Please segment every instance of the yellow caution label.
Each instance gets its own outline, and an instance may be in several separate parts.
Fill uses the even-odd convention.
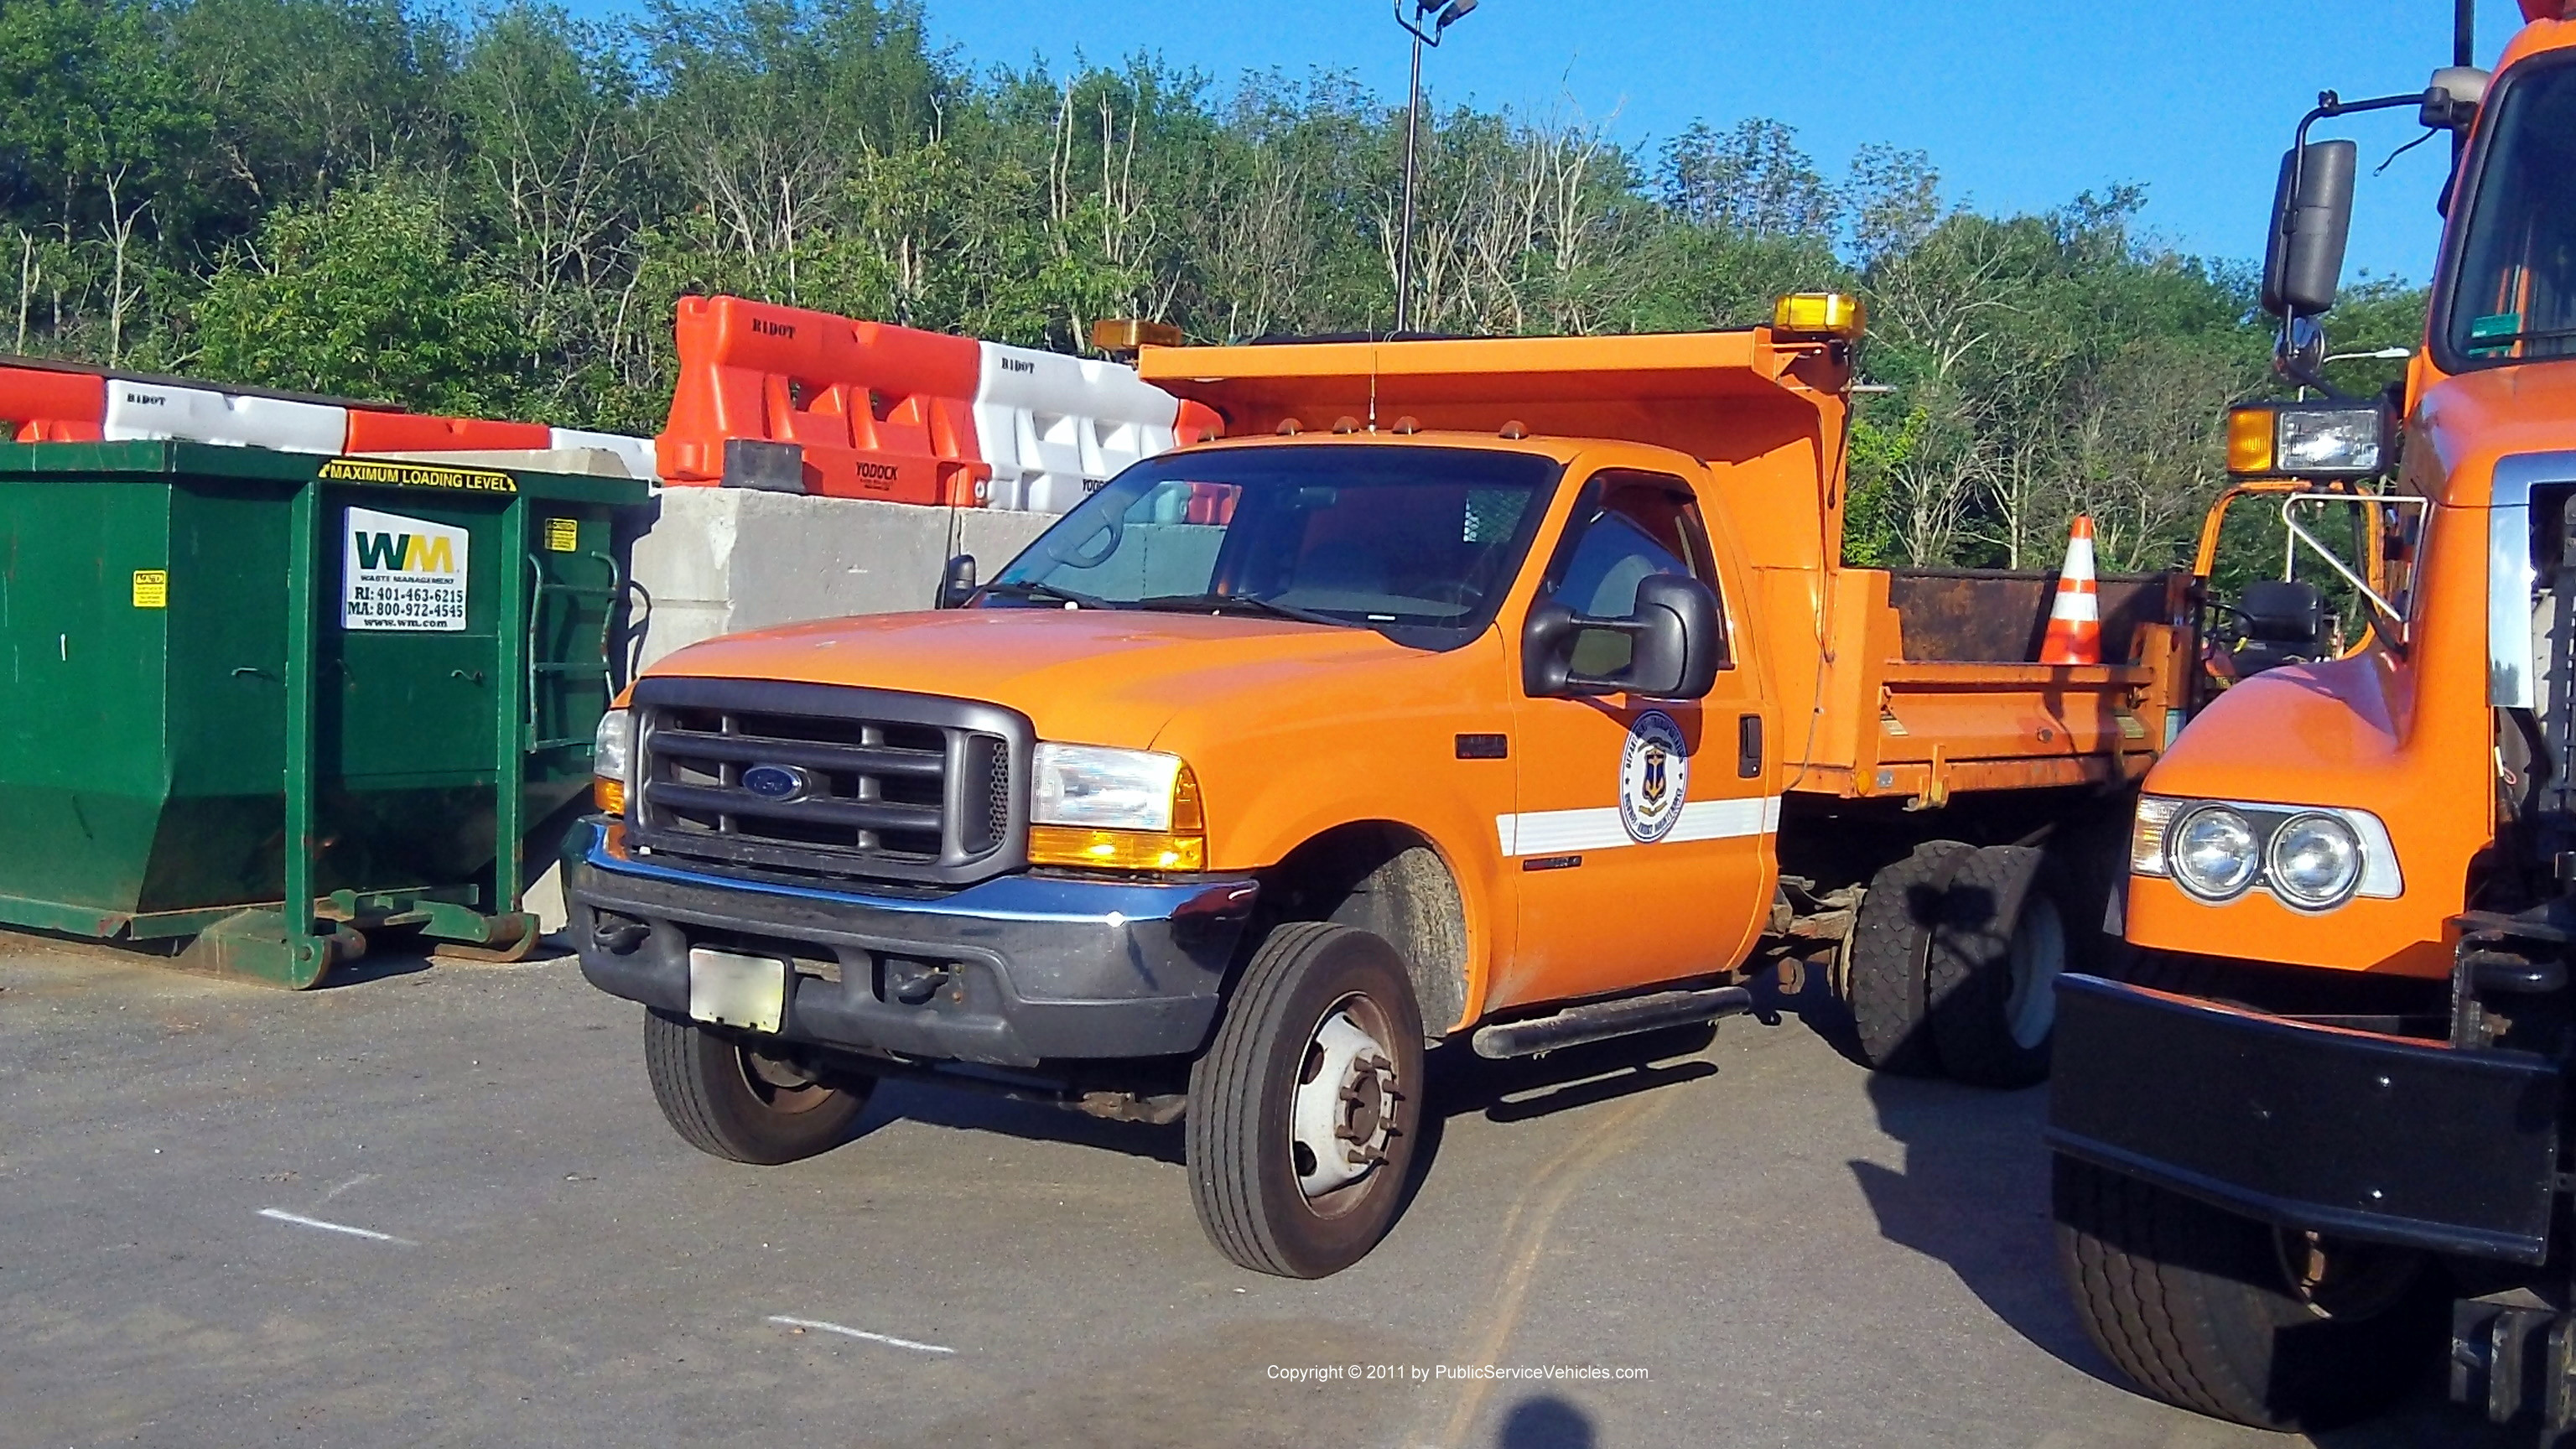
[[[317,475],[323,481],[484,493],[515,494],[519,491],[515,478],[503,472],[376,459],[334,458],[323,464]]]
[[[2130,740],[2144,739],[2146,732],[2143,723],[2135,717],[2125,713],[2118,716],[2119,726],[2125,739]]]
[[[544,536],[546,548],[552,552],[567,553],[576,551],[578,543],[578,523],[575,518],[549,517],[544,520]]]
[[[166,609],[168,597],[168,571],[160,569],[134,570],[131,582],[132,607],[139,609]]]
[[[1882,726],[1885,733],[1895,736],[1908,736],[1910,732],[1900,719],[1891,711],[1883,711],[1882,716]]]

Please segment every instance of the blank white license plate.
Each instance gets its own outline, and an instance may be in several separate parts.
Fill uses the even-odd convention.
[[[700,947],[689,952],[690,1014],[694,1019],[776,1034],[782,1022],[788,963],[780,958],[754,956]]]

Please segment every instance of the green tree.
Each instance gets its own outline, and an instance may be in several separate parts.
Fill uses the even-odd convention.
[[[341,190],[322,206],[282,208],[263,225],[256,242],[222,264],[196,309],[200,371],[221,380],[338,394],[465,416],[509,416],[521,401],[530,349],[511,290],[489,259],[468,251],[431,189],[397,173]]]

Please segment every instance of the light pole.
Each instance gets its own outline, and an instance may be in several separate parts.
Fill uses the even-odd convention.
[[[1402,208],[1398,247],[1394,333],[1411,330],[1411,236],[1414,220],[1422,53],[1426,46],[1436,49],[1447,29],[1475,9],[1479,0],[1449,0],[1444,7],[1435,0],[1392,0],[1394,18],[1412,38],[1412,49],[1404,161]]]

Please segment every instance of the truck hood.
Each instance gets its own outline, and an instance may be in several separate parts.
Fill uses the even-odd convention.
[[[1321,682],[1318,676],[1417,655],[1372,631],[1255,618],[1129,611],[1013,608],[911,613],[826,620],[722,637],[682,649],[651,666],[646,675],[765,679],[875,688],[978,700],[1015,708],[1030,717],[1042,738],[1148,748],[1166,723],[1183,708],[1221,707],[1226,697],[1253,690],[1271,696]]]
[[[2148,793],[2298,805],[2363,805],[2378,808],[2402,746],[2383,656],[2373,651],[2349,659],[2276,668],[2244,680],[2208,704],[2157,763],[2147,781]]]
[[[2419,406],[2419,421],[2440,463],[2440,501],[2457,506],[2488,507],[2495,465],[2501,459],[2519,455],[2576,450],[2576,360],[2551,360],[2482,370],[2442,380],[2427,390]]]

